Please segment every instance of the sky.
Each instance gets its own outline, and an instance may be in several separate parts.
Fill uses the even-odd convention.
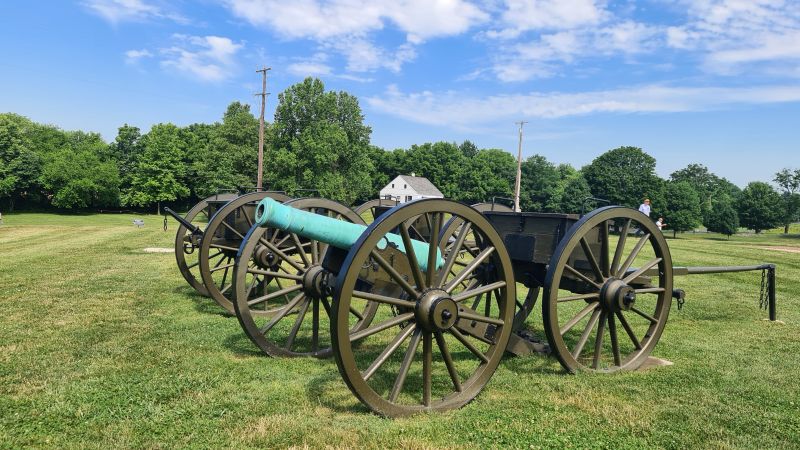
[[[65,0],[42,2],[7,0],[0,2],[0,112],[12,112],[68,130],[96,131],[110,141],[125,122],[147,131],[154,123],[171,122],[180,125],[219,121],[229,102],[242,101],[259,114],[261,81],[257,68],[270,67],[266,117],[271,122],[279,92],[309,76],[321,78],[328,90],[343,90],[358,97],[367,124],[372,127],[372,143],[388,150],[429,142],[470,140],[480,148],[501,148],[516,155],[519,135],[517,122],[524,121],[523,158],[539,153],[553,162],[582,167],[607,150],[625,145],[638,146],[657,159],[657,173],[663,177],[691,163],[699,163],[742,187],[751,181],[770,181],[781,168],[800,168],[800,0],[607,0],[290,0]]]

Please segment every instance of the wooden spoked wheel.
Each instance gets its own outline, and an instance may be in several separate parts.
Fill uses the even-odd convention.
[[[216,211],[204,231],[199,248],[199,265],[202,282],[210,297],[228,312],[234,315],[234,309],[232,301],[233,293],[233,270],[235,257],[246,234],[254,222],[255,208],[258,201],[268,197],[284,203],[291,198],[282,193],[261,191],[242,195],[230,201]]]
[[[325,244],[277,229],[254,226],[247,234],[238,254],[234,271],[235,310],[238,319],[247,336],[265,353],[271,356],[305,356],[326,357],[331,355],[330,333],[330,294],[328,274],[321,266],[329,246]],[[332,200],[311,198],[295,200],[285,203],[295,208],[358,224],[365,224],[360,216],[347,207]],[[376,305],[364,300],[359,303],[354,303],[350,312],[354,318],[354,331],[369,323]]]
[[[339,273],[334,298],[332,331],[334,355],[341,375],[352,392],[368,407],[381,415],[395,417],[427,410],[446,410],[460,407],[474,398],[493,375],[505,350],[511,333],[515,288],[511,261],[499,235],[485,217],[468,206],[447,200],[425,199],[405,204],[378,218],[350,249]],[[437,241],[445,221],[450,215],[464,220],[462,230],[471,231],[475,238],[474,254],[466,265],[451,272],[466,237],[466,231],[458,234],[449,254],[441,254]],[[352,334],[353,317],[350,310],[354,302],[368,300],[378,305],[371,325]],[[421,217],[431,225],[431,242],[423,248],[413,246],[409,224]],[[475,298],[490,291],[493,295],[487,308],[471,309]],[[402,239],[403,247],[388,243],[392,239]]]
[[[613,206],[593,211],[574,224],[559,243],[551,259],[545,281],[542,306],[545,329],[552,351],[565,369],[571,372],[586,370],[605,372],[636,369],[646,360],[659,340],[667,320],[671,303],[673,277],[671,257],[666,241],[651,219],[635,210]]]
[[[361,216],[367,224],[371,223],[380,215],[382,208],[393,207],[399,203],[395,200],[387,199],[373,199],[362,204],[355,208],[355,212]]]
[[[517,295],[523,297],[515,299],[514,332],[524,328],[525,321],[532,311],[538,298],[539,290],[538,285],[531,288],[517,286]],[[449,248],[455,243],[456,237],[462,228],[464,220],[458,217],[450,217],[443,228],[439,238],[440,248],[446,253],[450,252]],[[464,243],[454,264],[453,270],[464,267],[469,259],[471,254],[475,254],[475,247],[476,239],[472,232],[468,230]],[[496,203],[478,203],[470,206],[481,213],[489,211],[506,212],[514,212],[508,206]],[[472,308],[477,309],[480,305],[491,301],[491,293],[487,293],[477,297],[473,302]]]
[[[209,296],[208,291],[202,283],[199,267],[199,248],[202,231],[206,226],[213,213],[209,213],[209,202],[226,202],[235,199],[237,194],[228,193],[211,196],[199,202],[187,212],[185,219],[199,228],[199,232],[193,234],[184,225],[179,224],[176,234],[174,247],[177,265],[181,274],[188,283],[202,296]]]

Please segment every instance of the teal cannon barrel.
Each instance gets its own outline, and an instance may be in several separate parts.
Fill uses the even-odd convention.
[[[311,239],[326,243],[334,247],[345,250],[349,250],[367,228],[366,226],[335,219],[304,211],[281,204],[270,198],[265,198],[258,204],[255,216],[256,224],[262,227],[276,228]],[[416,240],[411,240],[415,255],[427,255],[429,251],[429,244]],[[386,234],[386,239],[397,247],[401,252],[405,253],[405,248],[401,236],[396,234]],[[427,258],[418,256],[419,265],[422,270],[427,270]],[[441,252],[437,249],[436,269],[440,268],[444,262],[441,256]]]

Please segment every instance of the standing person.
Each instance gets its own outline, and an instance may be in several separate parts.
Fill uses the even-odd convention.
[[[639,207],[638,210],[644,214],[649,217],[651,209],[650,203],[651,205],[651,203],[649,198],[645,198],[643,202]]]
[[[667,224],[663,222],[663,217],[659,217],[656,223],[656,225],[659,230],[659,231],[663,231],[663,227],[666,227],[667,225]]]

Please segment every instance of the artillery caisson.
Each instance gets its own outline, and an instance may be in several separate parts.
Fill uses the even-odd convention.
[[[748,270],[768,270],[770,274],[770,317],[774,319],[774,265],[727,268],[674,268],[665,239],[645,215],[624,207],[601,208],[581,217],[565,214],[482,212],[448,200],[426,199],[397,206],[365,227],[284,208],[267,199],[259,204],[255,217],[259,225],[285,230],[299,237],[329,244],[318,275],[334,296],[330,305],[331,346],[339,371],[351,391],[372,410],[386,416],[403,416],[420,411],[458,408],[475,397],[494,373],[505,351],[525,354],[518,347],[536,347],[515,335],[524,328],[524,318],[530,311],[518,297],[521,283],[535,302],[539,288],[543,288],[542,314],[549,348],[566,370],[606,372],[636,369],[647,359],[658,341],[666,323],[672,298],[683,298],[682,291],[673,289],[673,275]],[[367,304],[371,321],[363,320],[352,312]],[[425,233],[415,233],[413,224],[424,224]]]

